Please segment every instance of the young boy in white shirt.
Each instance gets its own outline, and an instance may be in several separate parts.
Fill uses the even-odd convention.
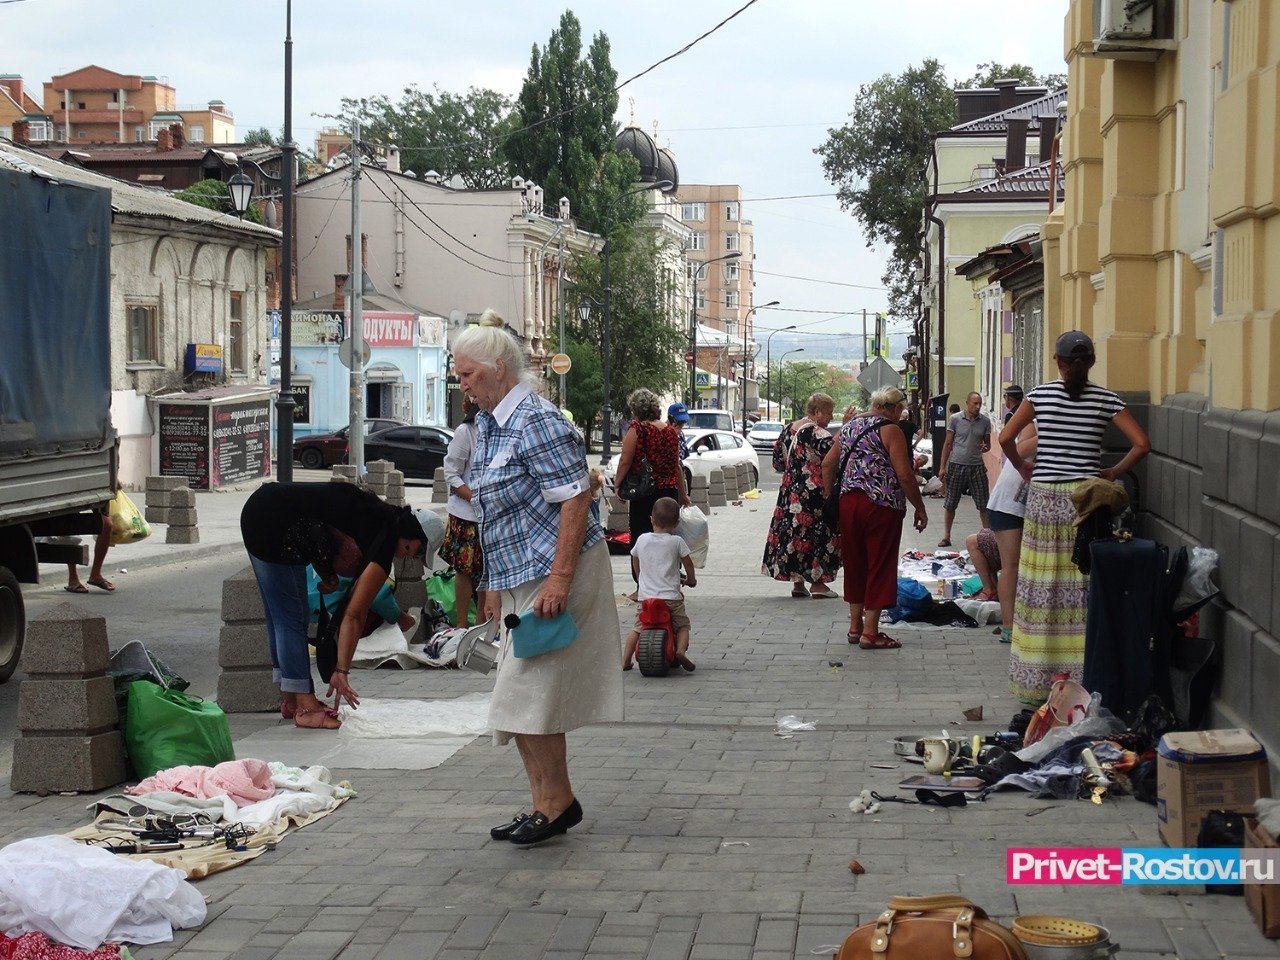
[[[679,520],[679,505],[675,499],[664,497],[656,501],[651,514],[653,532],[644,534],[638,538],[631,551],[632,570],[638,581],[637,597],[640,602],[653,598],[662,599],[668,607],[676,646],[676,663],[691,673],[696,665],[686,656],[690,637],[690,621],[686,612],[681,586],[681,566],[685,573],[685,586],[694,587],[697,581],[688,546],[683,539],[674,533]],[[638,613],[636,624],[627,637],[623,659],[623,670],[631,670],[642,626]]]

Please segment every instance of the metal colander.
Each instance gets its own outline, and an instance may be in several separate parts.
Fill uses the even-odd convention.
[[[1107,937],[1106,931],[1097,925],[1065,917],[1048,915],[1026,915],[1015,918],[1012,925],[1013,932],[1018,939],[1026,943],[1053,946],[1078,946],[1095,944]]]

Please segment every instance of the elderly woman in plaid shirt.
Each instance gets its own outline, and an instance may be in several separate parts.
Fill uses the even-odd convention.
[[[480,589],[486,592],[482,619],[501,621],[503,614],[531,611],[538,617],[554,617],[568,610],[580,634],[566,647],[526,658],[513,658],[509,643],[502,645],[489,720],[497,744],[515,741],[531,788],[531,806],[491,832],[492,838],[524,845],[539,843],[578,824],[584,815],[569,780],[565,733],[584,725],[623,719],[620,631],[609,558],[600,523],[591,509],[591,495],[583,439],[556,407],[535,393],[526,374],[522,349],[493,311],[486,311],[479,324],[463,333],[454,344],[455,369],[461,389],[479,405],[471,482],[485,564]]]

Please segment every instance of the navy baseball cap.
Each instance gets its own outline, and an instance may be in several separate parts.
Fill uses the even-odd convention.
[[[1055,346],[1055,356],[1064,360],[1079,359],[1095,356],[1094,344],[1090,337],[1081,331],[1073,330],[1065,332],[1058,337]]]
[[[668,419],[683,423],[689,420],[688,410],[685,404],[677,402],[672,404],[668,407],[667,413]]]

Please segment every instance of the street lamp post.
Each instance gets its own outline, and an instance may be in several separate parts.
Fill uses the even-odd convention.
[[[780,382],[783,392],[785,392],[785,370],[783,363],[786,357],[794,353],[804,352],[804,348],[802,347],[785,352],[780,358]],[[798,373],[796,380],[792,387],[798,386]],[[793,404],[797,407],[796,399],[793,395]],[[793,416],[797,411],[793,410]]]
[[[690,363],[689,394],[687,401],[687,406],[692,409],[696,406],[697,389],[696,385],[697,359],[697,326],[696,303],[697,284],[703,279],[705,270],[710,265],[714,263],[738,259],[742,255],[741,251],[736,251],[705,261],[694,261],[697,265],[693,279],[691,294],[689,340],[689,351],[694,360]]]
[[[284,121],[281,146],[281,171],[278,177],[267,175],[257,163],[240,160],[238,164],[248,162],[264,179],[281,182],[282,230],[281,255],[281,352],[279,393],[275,404],[277,415],[277,437],[276,444],[277,476],[282,483],[293,480],[293,412],[295,404],[291,389],[292,355],[291,331],[293,296],[293,213],[297,147],[292,138],[292,47],[291,22],[292,0],[286,0],[286,33],[284,43]],[[243,217],[251,200],[253,181],[238,167],[237,173],[230,178],[227,185],[237,216]]]
[[[612,413],[610,403],[611,320],[610,255],[611,212],[616,203],[630,195],[657,189],[665,191],[674,188],[671,180],[659,180],[652,183],[642,184],[614,197],[604,208],[604,227],[605,241],[602,251],[603,263],[603,313],[602,336],[602,381],[603,403],[602,411],[603,427],[602,464],[607,465],[612,454]]]
[[[767,303],[750,307],[744,317],[743,324],[743,375],[741,383],[743,417],[742,422],[742,429],[745,435],[747,422],[747,391],[746,384],[749,359],[748,354],[748,331],[752,315],[759,309],[774,307],[780,305],[780,301],[774,300]]]
[[[766,339],[766,404],[770,403],[771,391],[771,337],[778,332],[791,331],[797,329],[795,324],[770,332]]]

